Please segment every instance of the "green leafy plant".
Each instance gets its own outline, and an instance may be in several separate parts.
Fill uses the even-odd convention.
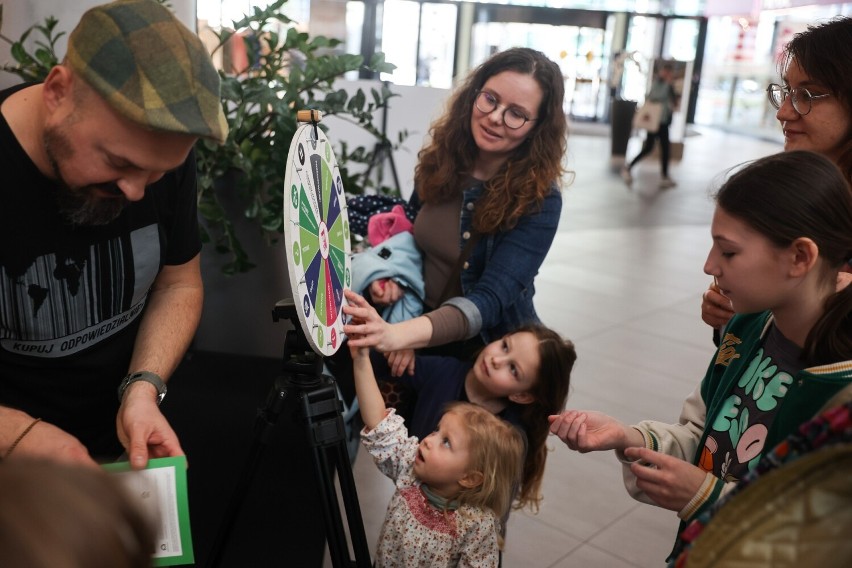
[[[374,118],[394,95],[385,85],[366,93],[360,88],[353,95],[335,87],[334,82],[348,72],[366,69],[375,74],[391,71],[396,67],[385,62],[383,53],[376,53],[366,65],[361,56],[335,52],[340,40],[300,33],[280,10],[287,0],[278,0],[264,9],[254,8],[251,14],[234,23],[233,29],[216,32],[218,44],[213,51],[226,50],[238,30],[246,52],[247,66],[232,72],[221,72],[223,104],[230,129],[225,145],[201,140],[197,147],[199,179],[199,209],[204,220],[203,239],[214,244],[218,252],[229,255],[230,261],[222,268],[227,274],[245,271],[253,267],[237,237],[228,209],[222,205],[223,192],[236,192],[246,218],[252,219],[270,242],[275,241],[283,231],[282,204],[289,146],[298,127],[297,114],[298,110],[315,109],[321,111],[324,117],[334,116],[359,126],[379,140],[385,137],[374,125]],[[363,173],[353,174],[353,165],[371,163],[373,151],[360,146],[351,150],[344,144],[335,152],[343,183],[348,193],[361,193],[373,183]],[[383,193],[389,188],[376,188]]]
[[[43,24],[36,24],[27,29],[17,41],[8,38],[0,33],[0,39],[10,45],[11,56],[17,64],[3,64],[2,70],[19,76],[25,81],[42,81],[50,70],[58,61],[55,50],[55,44],[66,32],[56,32],[58,20],[51,16],[46,18]],[[32,53],[28,52],[25,46],[30,34],[34,31],[41,35],[41,39],[35,39],[35,48]],[[0,29],[2,29],[2,15],[3,7],[0,3]]]
[[[201,139],[196,146],[198,178],[198,204],[202,222],[202,239],[226,258],[221,270],[228,275],[245,272],[254,267],[235,231],[235,214],[250,219],[268,242],[274,243],[283,232],[282,203],[289,145],[298,127],[297,114],[298,110],[313,109],[321,111],[324,117],[334,116],[358,126],[376,138],[375,148],[353,147],[341,142],[335,152],[343,184],[348,194],[361,194],[368,187],[379,193],[394,193],[390,187],[380,187],[365,175],[379,145],[392,144],[375,125],[375,119],[394,95],[384,83],[366,93],[360,88],[351,94],[335,86],[335,82],[349,72],[366,70],[373,75],[394,70],[395,66],[386,62],[382,53],[376,53],[366,64],[362,56],[338,52],[341,41],[298,31],[292,20],[281,12],[286,0],[278,0],[263,9],[255,8],[241,20],[233,22],[233,28],[214,32],[218,41],[211,53],[226,52],[238,40],[245,45],[247,64],[243,69],[220,70],[222,103],[229,126],[229,136],[223,145]],[[57,19],[49,16],[43,23],[30,26],[16,42],[0,35],[0,39],[10,44],[15,65],[3,65],[2,69],[29,81],[42,81],[57,61],[55,42],[66,33],[57,31]],[[238,203],[238,211],[223,205],[224,201]],[[30,52],[26,47],[27,39],[34,40],[35,49]],[[401,132],[397,144],[403,141],[407,133]],[[328,131],[327,125],[320,121],[320,127]],[[0,28],[2,24],[2,7],[0,3]]]

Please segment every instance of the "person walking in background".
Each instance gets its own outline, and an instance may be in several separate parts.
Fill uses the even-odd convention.
[[[823,154],[837,164],[848,181],[852,184],[852,17],[841,17],[813,26],[795,36],[785,47],[784,56],[779,66],[782,84],[770,84],[767,89],[768,100],[777,110],[776,117],[784,132],[785,150],[809,150]],[[724,296],[715,284],[711,283],[709,288],[702,296],[701,312],[703,321],[714,328],[714,339],[718,342],[719,332],[733,315],[733,308],[729,299]],[[840,286],[848,282],[849,274],[841,274]]]
[[[631,171],[634,166],[653,151],[656,141],[660,141],[660,153],[661,179],[659,183],[659,189],[670,188],[676,186],[676,182],[669,177],[669,165],[671,149],[669,134],[669,129],[678,100],[678,96],[673,86],[673,67],[671,63],[665,62],[661,65],[645,100],[662,104],[659,126],[656,132],[647,132],[645,140],[639,154],[627,165],[622,168],[621,173],[622,177],[628,185],[632,184],[633,179]]]
[[[835,164],[822,155],[801,150],[773,155],[757,160],[733,175],[718,192],[711,230],[713,241],[704,272],[715,277],[738,311],[731,320],[704,379],[684,403],[678,424],[647,420],[631,427],[599,412],[570,410],[552,418],[551,430],[572,449],[582,452],[614,449],[624,465],[624,483],[634,498],[678,512],[680,519],[687,522],[704,511],[748,474],[763,456],[852,382],[852,287],[837,292],[835,282],[852,249],[852,190]]]
[[[170,10],[154,0],[121,0],[89,9],[68,37],[68,51],[62,63],[52,68],[43,83],[18,85],[0,93],[0,162],[5,178],[0,188],[0,372],[0,455],[14,458],[28,455],[92,464],[101,459],[115,460],[125,450],[133,468],[144,468],[149,458],[183,455],[179,439],[158,406],[166,392],[166,382],[187,350],[200,319],[203,293],[200,269],[201,246],[196,207],[196,166],[192,148],[200,136],[222,143],[228,132],[219,94],[220,78],[199,38],[176,19]]]

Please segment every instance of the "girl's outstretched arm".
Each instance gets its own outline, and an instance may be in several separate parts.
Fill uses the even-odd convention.
[[[356,393],[363,422],[368,430],[375,428],[386,416],[385,404],[377,383],[370,359],[369,347],[353,347],[350,336],[349,346],[353,362],[353,370]]]
[[[594,411],[586,411],[568,410],[561,414],[548,417],[550,424],[550,432],[558,436],[568,447],[581,453],[611,449],[622,450],[629,447],[644,447],[645,443],[642,434],[634,428],[626,426],[621,422],[602,413]]]

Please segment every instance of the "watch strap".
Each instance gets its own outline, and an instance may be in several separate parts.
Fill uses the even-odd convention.
[[[118,389],[118,398],[120,403],[123,401],[124,395],[128,387],[135,382],[142,381],[152,384],[157,390],[157,404],[159,405],[165,397],[167,390],[166,384],[158,374],[148,371],[138,371],[128,374],[121,382]]]

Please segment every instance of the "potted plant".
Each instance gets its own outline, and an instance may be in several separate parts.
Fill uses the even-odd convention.
[[[340,40],[300,33],[280,10],[287,0],[278,0],[264,9],[254,8],[251,14],[234,23],[234,29],[215,32],[219,42],[212,51],[225,50],[235,39],[243,42],[246,54],[244,68],[221,73],[223,103],[230,130],[226,143],[220,146],[210,141],[200,141],[197,147],[199,208],[204,221],[205,239],[213,243],[218,251],[229,255],[231,260],[222,268],[227,274],[249,270],[252,265],[235,234],[221,198],[223,191],[236,191],[243,206],[243,216],[254,221],[270,240],[275,240],[283,231],[282,209],[285,172],[289,146],[298,126],[295,113],[304,109],[318,109],[325,116],[335,116],[356,124],[381,140],[384,136],[374,125],[374,119],[393,95],[384,84],[368,95],[358,88],[353,95],[335,87],[334,82],[348,72],[366,69],[375,74],[392,71],[395,67],[384,61],[384,54],[377,52],[365,66],[362,56],[335,52]],[[350,150],[342,144],[335,152],[345,187],[349,193],[361,193],[370,182],[363,173],[353,174],[351,165],[370,162],[373,152],[361,147]],[[221,180],[227,180],[233,186],[225,189]]]
[[[340,40],[298,32],[293,21],[280,11],[288,0],[277,0],[264,9],[256,8],[229,28],[214,33],[217,40],[211,50],[213,55],[225,51],[237,41],[245,45],[245,67],[233,69],[233,61],[226,57],[227,69],[220,71],[222,101],[230,131],[223,146],[203,139],[196,146],[198,173],[198,201],[202,224],[202,240],[227,258],[221,269],[227,275],[248,271],[254,266],[235,230],[235,221],[248,220],[269,243],[275,242],[283,231],[282,209],[285,171],[289,145],[298,126],[297,111],[304,109],[318,109],[326,116],[334,116],[358,125],[386,146],[389,142],[373,122],[394,94],[383,84],[366,95],[360,87],[351,95],[334,84],[348,72],[365,70],[373,74],[391,71],[396,67],[384,61],[384,54],[378,52],[365,64],[362,56],[338,52]],[[0,39],[10,44],[15,65],[5,65],[1,68],[28,81],[41,81],[58,61],[54,45],[66,32],[59,32],[57,19],[49,16],[43,23],[30,26],[16,42],[0,34]],[[335,152],[346,193],[357,194],[374,184],[359,166],[371,163],[375,150],[361,146],[351,149],[341,142]],[[26,43],[33,31],[35,48],[28,52]],[[389,188],[379,187],[376,191],[387,192]],[[2,22],[2,7],[0,3],[0,26]]]

